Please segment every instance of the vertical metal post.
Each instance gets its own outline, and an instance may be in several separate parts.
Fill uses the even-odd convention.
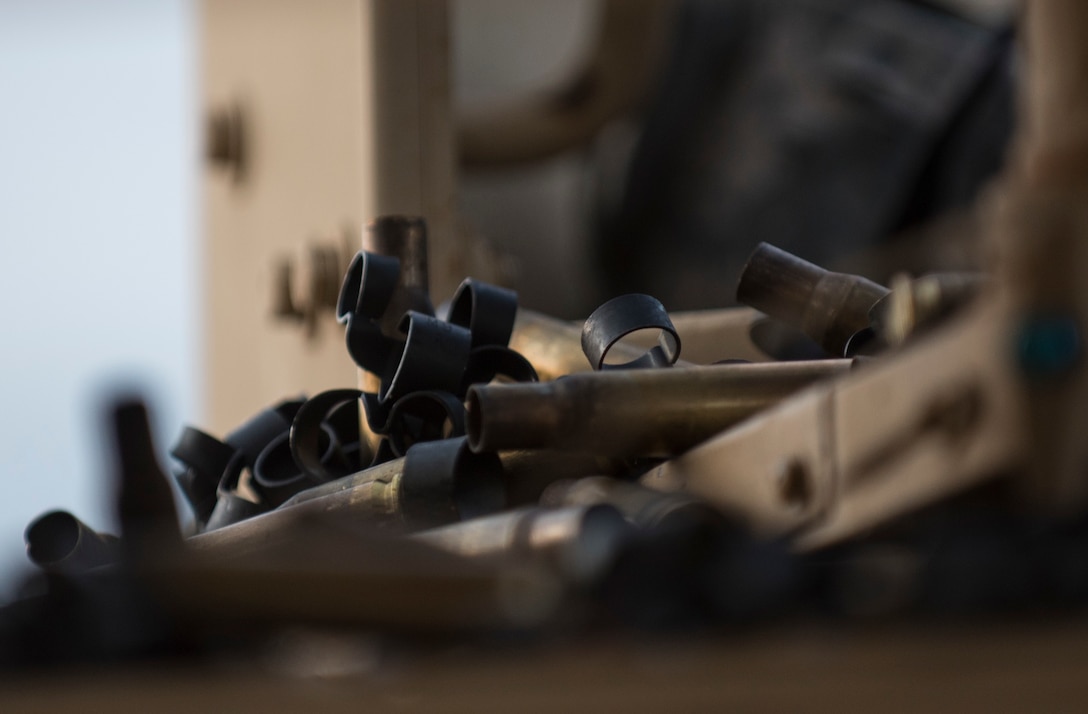
[[[464,262],[455,245],[455,175],[449,63],[448,9],[446,0],[362,0],[362,30],[363,174],[361,208],[365,221],[384,214],[422,215],[427,220],[430,261],[431,291],[439,300],[452,293],[464,271]]]
[[[1088,178],[1088,4],[1080,0],[1031,0],[1026,4],[1022,34],[1027,57],[1024,90],[1021,95],[1022,132],[1020,149],[1023,153],[1025,177],[1033,184],[1063,184],[1084,183]]]
[[[1025,460],[1029,478],[1022,480],[1025,501],[1050,512],[1077,514],[1088,505],[1088,445],[1083,436],[1088,427],[1088,286],[1083,278],[1088,270],[1088,16],[1088,4],[1080,0],[1029,0],[1024,7],[1022,34],[1026,60],[1020,110],[1021,126],[1014,169],[1005,178],[1002,192],[998,193],[990,226],[1001,277],[1015,304],[1014,332],[1006,349],[1013,351],[1023,395],[1029,442]]]

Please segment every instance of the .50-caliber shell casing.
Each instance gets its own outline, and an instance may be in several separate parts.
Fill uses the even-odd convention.
[[[845,372],[852,365],[850,360],[822,360],[810,362],[733,364],[671,369],[638,369],[567,375],[561,379],[546,383],[475,385],[469,389],[467,401],[467,429],[470,446],[477,452],[525,449],[550,449],[591,453],[603,456],[668,456],[680,453],[816,381]]]
[[[860,276],[829,271],[766,243],[761,243],[752,254],[742,272],[737,289],[737,300],[755,308],[802,331],[818,343],[831,355],[843,355],[851,336],[871,326],[870,310],[889,293],[888,289]]]
[[[225,527],[191,537],[186,542],[195,549],[229,552],[267,545],[273,541],[291,538],[291,531],[302,516],[360,515],[372,524],[411,530],[441,525],[494,513],[504,506],[501,463],[495,454],[473,454],[462,438],[418,443],[411,448],[406,456],[296,494],[277,509]]]

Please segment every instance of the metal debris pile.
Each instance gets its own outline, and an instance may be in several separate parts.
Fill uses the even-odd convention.
[[[866,618],[908,613],[1083,605],[1088,596],[1088,527],[1024,521],[984,498],[952,500],[864,539],[798,553],[788,534],[754,530],[743,514],[679,488],[653,488],[674,458],[810,385],[846,373],[870,356],[901,342],[970,299],[977,280],[943,278],[921,306],[914,285],[898,295],[859,277],[829,273],[765,245],[757,250],[740,284],[740,298],[781,320],[754,322],[750,338],[776,360],[751,364],[722,355],[723,363],[697,367],[680,361],[681,337],[663,306],[649,295],[623,295],[600,306],[581,329],[518,309],[515,292],[468,278],[438,318],[426,291],[425,256],[417,246],[396,256],[361,251],[351,264],[336,305],[350,355],[366,374],[362,389],[339,389],[279,402],[220,439],[188,426],[173,447],[174,478],[192,516],[182,527],[139,400],[120,400],[108,417],[115,440],[119,537],[97,533],[69,513],[46,513],[27,528],[28,556],[46,573],[0,620],[5,665],[207,651],[221,645],[224,628],[246,639],[292,625],[328,625],[420,636],[570,631],[601,624],[635,628],[714,627],[800,612]],[[804,471],[787,470],[777,488],[785,504],[808,508],[810,484]],[[373,231],[418,230],[419,222],[387,217]],[[633,344],[631,334],[656,332],[657,343]]]

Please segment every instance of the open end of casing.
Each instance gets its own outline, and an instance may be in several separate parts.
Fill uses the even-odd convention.
[[[40,566],[47,566],[56,564],[70,557],[77,549],[81,535],[82,524],[76,517],[66,511],[52,511],[41,516],[28,526],[24,536],[29,560]]]

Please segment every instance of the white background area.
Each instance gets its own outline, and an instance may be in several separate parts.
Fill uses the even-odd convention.
[[[139,388],[148,395],[160,444],[172,443],[183,423],[198,416],[198,239],[196,104],[197,49],[193,5],[186,0],[0,0],[0,371],[0,600],[8,595],[25,561],[21,533],[32,517],[51,508],[67,508],[98,529],[113,525],[99,414],[109,393],[118,387]]]

